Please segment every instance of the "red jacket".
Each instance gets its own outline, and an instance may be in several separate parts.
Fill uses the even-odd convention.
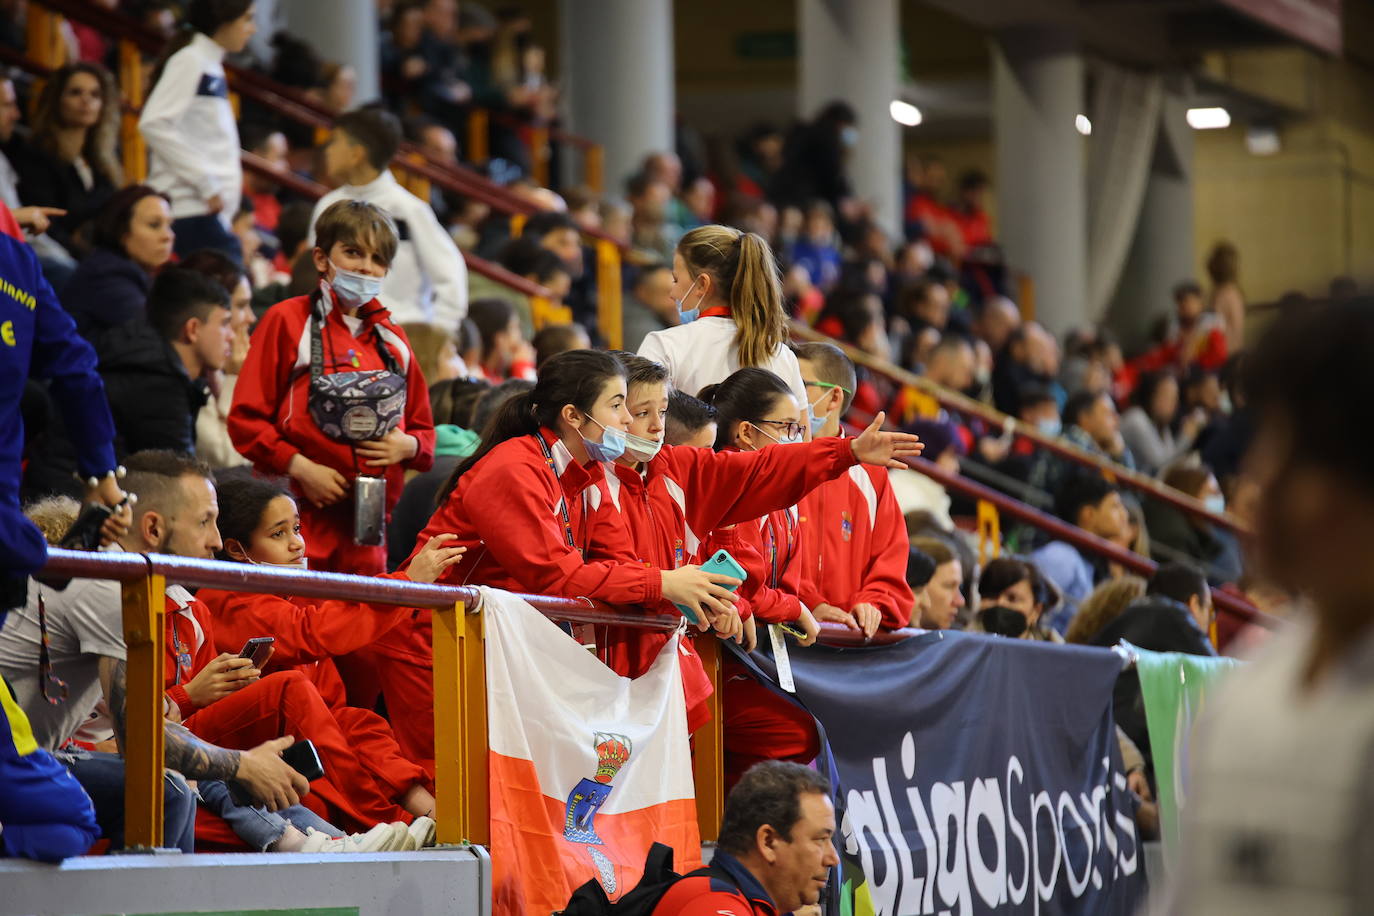
[[[800,596],[803,578],[797,507],[792,506],[743,523],[728,529],[719,529],[711,534],[710,547],[712,552],[721,549],[727,550],[749,575],[740,591],[748,603],[753,616],[766,623],[792,622],[801,616],[802,604]]]
[[[882,626],[892,629],[908,626],[914,598],[905,578],[909,545],[903,515],[891,487],[886,469],[873,467],[854,467],[844,476],[821,485],[805,497],[800,506],[804,576],[801,597],[810,609],[824,602],[849,612],[857,604],[870,603],[882,612]]]
[[[204,603],[179,586],[168,586],[166,593],[165,618],[165,632],[164,691],[180,708],[182,720],[188,718],[198,710],[186,693],[184,685],[218,656],[212,615]]]
[[[325,437],[313,420],[307,406],[311,364],[310,323],[311,296],[301,296],[275,304],[260,320],[237,382],[226,427],[235,448],[262,473],[284,476],[291,458],[300,453],[351,478],[376,471],[356,463],[353,446]],[[423,471],[432,467],[435,437],[426,383],[403,330],[391,321],[389,312],[374,299],[358,310],[361,323],[356,333],[351,331],[340,308],[331,308],[324,323],[322,348],[325,373],[385,368],[375,342],[380,337],[407,376],[406,411],[399,428],[417,438],[420,446],[414,458],[386,469],[388,510],[398,500],[404,484],[405,468]]]
[[[674,883],[654,907],[653,916],[779,916],[776,907],[759,880],[738,860],[726,853],[718,850],[708,873],[687,875]]]
[[[747,522],[770,509],[791,504],[810,489],[840,473],[855,462],[851,446],[838,440],[822,440],[805,445],[767,449],[756,453],[664,446],[642,473],[620,465],[609,465],[613,472],[585,495],[597,525],[607,531],[598,540],[631,545],[637,560],[647,568],[670,570],[707,559],[701,536],[719,527]],[[614,627],[599,638],[604,663],[624,676],[636,677],[646,672],[667,639],[665,632]],[[710,694],[710,688],[690,640],[684,642],[683,678],[691,728],[705,721],[699,706]]]

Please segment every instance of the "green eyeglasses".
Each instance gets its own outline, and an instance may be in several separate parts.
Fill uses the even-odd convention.
[[[844,386],[838,384],[818,381],[806,381],[804,384],[808,387],[815,387],[825,389],[832,389],[837,388],[850,395],[855,394],[852,390]]]

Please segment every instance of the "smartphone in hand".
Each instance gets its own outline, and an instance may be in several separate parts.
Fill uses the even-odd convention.
[[[269,658],[275,641],[274,637],[267,636],[251,638],[246,642],[240,654],[240,658],[251,659],[253,667],[260,670]]]

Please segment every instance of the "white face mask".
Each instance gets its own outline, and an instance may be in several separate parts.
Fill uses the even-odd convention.
[[[1215,514],[1223,514],[1226,509],[1226,503],[1224,494],[1217,493],[1207,496],[1203,501],[1207,510]]]
[[[640,437],[632,433],[626,432],[624,454],[637,462],[648,463],[658,454],[662,447],[662,441]]]
[[[248,562],[253,565],[260,565],[270,567],[289,569],[308,569],[308,558],[303,555],[296,563],[269,563],[255,560],[248,556]]]

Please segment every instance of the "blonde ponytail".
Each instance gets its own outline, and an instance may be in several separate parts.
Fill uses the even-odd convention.
[[[735,341],[740,367],[764,367],[786,338],[786,320],[780,275],[771,250],[766,241],[758,235],[719,225],[708,225],[689,231],[680,241],[677,249],[693,277],[707,271],[714,279],[721,299],[727,302],[738,329]]]

